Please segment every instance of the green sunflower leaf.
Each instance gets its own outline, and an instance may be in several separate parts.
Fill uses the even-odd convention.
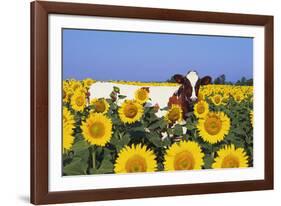
[[[83,140],[81,140],[73,144],[72,150],[75,152],[83,150],[88,149],[90,145],[85,141]]]
[[[178,125],[175,125],[173,132],[174,135],[178,136],[182,136],[183,135],[183,131],[182,126],[181,126],[177,124]]]
[[[66,165],[63,169],[63,173],[66,175],[82,175],[87,174],[87,167],[88,167],[87,163],[86,163],[79,158],[75,158],[70,164]]]
[[[98,169],[93,169],[92,168],[91,173],[96,174],[102,174],[113,173],[114,165],[109,159],[110,158],[104,158],[101,163]]]
[[[124,99],[128,96],[122,95],[118,95],[118,98],[120,99]]]
[[[147,134],[148,138],[149,141],[157,147],[162,147],[162,141],[157,133],[153,132],[151,132]]]
[[[148,128],[148,129],[153,130],[159,128],[160,128],[161,122],[162,121],[156,121],[156,122],[151,124]]]

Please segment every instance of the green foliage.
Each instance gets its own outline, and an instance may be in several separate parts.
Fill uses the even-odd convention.
[[[229,85],[246,86],[253,86],[253,80],[252,78],[248,79],[245,77],[240,78],[242,79],[235,81],[237,82],[226,81],[226,77],[225,74],[223,74],[219,76],[215,78],[214,77],[213,84],[222,85]]]
[[[71,163],[67,164],[63,169],[63,173],[66,175],[82,175],[87,174],[87,169],[88,165],[83,161],[79,158],[74,158]]]

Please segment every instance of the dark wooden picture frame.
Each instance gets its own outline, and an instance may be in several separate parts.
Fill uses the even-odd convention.
[[[273,177],[273,92],[273,16],[239,14],[207,12],[163,9],[111,6],[87,4],[48,2],[35,1],[31,3],[31,203],[36,204],[61,203],[87,201],[110,200],[119,199],[169,196],[212,193],[260,190],[273,189],[274,180]],[[265,176],[264,180],[256,180],[192,184],[141,187],[106,189],[81,190],[71,191],[49,192],[48,187],[48,78],[48,14],[82,15],[87,16],[114,17],[125,18],[197,22],[248,25],[264,26],[265,30],[265,48],[264,52],[265,62],[264,66],[265,70],[264,82],[265,86],[265,100],[264,104],[265,110],[265,134],[264,132],[265,144],[264,146],[265,154],[264,162],[265,168],[264,172]]]

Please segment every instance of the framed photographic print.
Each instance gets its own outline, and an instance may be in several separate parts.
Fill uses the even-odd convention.
[[[269,16],[162,9],[35,1],[31,3],[31,202],[35,204],[43,204],[181,195],[273,189],[273,17]]]

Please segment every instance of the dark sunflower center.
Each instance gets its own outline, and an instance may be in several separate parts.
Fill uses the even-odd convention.
[[[225,157],[222,162],[222,168],[238,168],[239,166],[239,161],[236,156],[235,158],[233,155],[229,155]]]
[[[219,117],[213,116],[215,117],[209,117],[205,120],[204,125],[205,129],[209,134],[214,135],[218,134],[221,130],[222,126],[222,123]]]
[[[221,99],[219,96],[216,96],[215,99],[215,101],[217,104],[220,103]]]
[[[98,101],[94,103],[94,105],[95,111],[101,113],[105,111],[106,107],[103,101]]]
[[[146,162],[144,158],[138,155],[135,155],[133,156],[127,160],[125,167],[127,172],[129,173],[138,172],[145,172],[147,170],[147,166]]]
[[[175,156],[174,165],[175,170],[189,170],[193,169],[195,164],[193,156],[190,152],[186,151],[184,151],[179,153]]]
[[[134,118],[137,114],[138,113],[138,109],[136,105],[132,104],[128,104],[128,106],[127,104],[124,110],[124,113],[126,117],[130,118]]]
[[[91,136],[94,138],[100,138],[104,136],[105,132],[105,128],[103,123],[100,122],[96,122],[94,123],[89,127]]]
[[[138,99],[143,100],[145,100],[147,98],[147,94],[146,91],[142,90],[141,89],[138,93]]]
[[[171,110],[168,114],[168,119],[173,122],[177,121],[180,117],[180,112],[176,109]]]
[[[76,102],[75,100],[77,106],[82,106],[84,103],[84,98],[81,96],[80,96],[76,98]]]
[[[199,104],[197,108],[197,112],[200,114],[204,113],[205,112],[205,108],[203,104]]]

